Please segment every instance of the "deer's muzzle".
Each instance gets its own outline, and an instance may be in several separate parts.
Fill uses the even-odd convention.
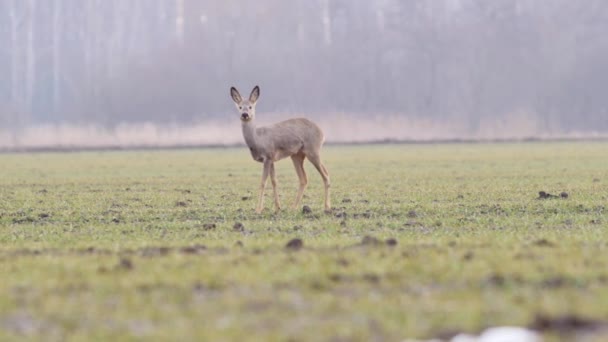
[[[241,118],[243,120],[249,120],[250,118],[249,114],[247,113],[242,113]]]

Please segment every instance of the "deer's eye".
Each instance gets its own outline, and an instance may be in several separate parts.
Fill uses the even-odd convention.
[[[249,109],[252,109],[252,106],[249,106]]]
[[[239,106],[239,109],[242,110],[243,109],[242,106]]]

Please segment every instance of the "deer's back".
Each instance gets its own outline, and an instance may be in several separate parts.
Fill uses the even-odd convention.
[[[312,143],[313,142],[322,144],[324,140],[324,136],[322,130],[313,122],[305,118],[295,118],[276,123],[270,126],[276,131],[281,132],[287,132],[293,136],[297,136],[298,137],[306,142]]]
[[[313,122],[304,118],[295,118],[276,123],[265,127],[259,128],[259,133],[279,154],[278,160],[286,156],[302,152],[306,154],[317,152],[320,148],[324,141],[324,136],[322,130]]]

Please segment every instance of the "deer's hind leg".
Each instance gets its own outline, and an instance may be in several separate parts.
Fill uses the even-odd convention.
[[[313,164],[320,174],[323,180],[325,189],[325,210],[331,210],[330,195],[330,179],[328,171],[322,163],[320,158],[318,154],[308,154],[307,156],[311,163]]]
[[[301,201],[303,194],[308,182],[306,173],[303,166],[305,157],[305,155],[301,153],[297,153],[299,154],[292,155],[291,158],[293,162],[297,175],[299,179],[299,188],[294,203],[293,208],[296,209]]]

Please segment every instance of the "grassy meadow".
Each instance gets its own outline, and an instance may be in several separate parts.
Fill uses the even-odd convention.
[[[247,148],[177,150],[0,154],[0,340],[26,339],[47,341],[122,340],[398,341],[408,338],[432,338],[459,331],[476,332],[495,325],[539,325],[543,319],[549,336],[557,339],[573,337],[547,321],[567,317],[596,323],[608,319],[608,202],[608,142],[559,143],[325,146],[323,158],[331,176],[333,212],[323,213],[323,181],[310,163],[306,162],[309,184],[302,204],[311,207],[311,213],[290,209],[299,183],[289,158],[276,164],[283,210],[275,214],[269,181],[264,213],[254,214],[262,167],[251,159]],[[539,190],[558,196],[539,200]]]

